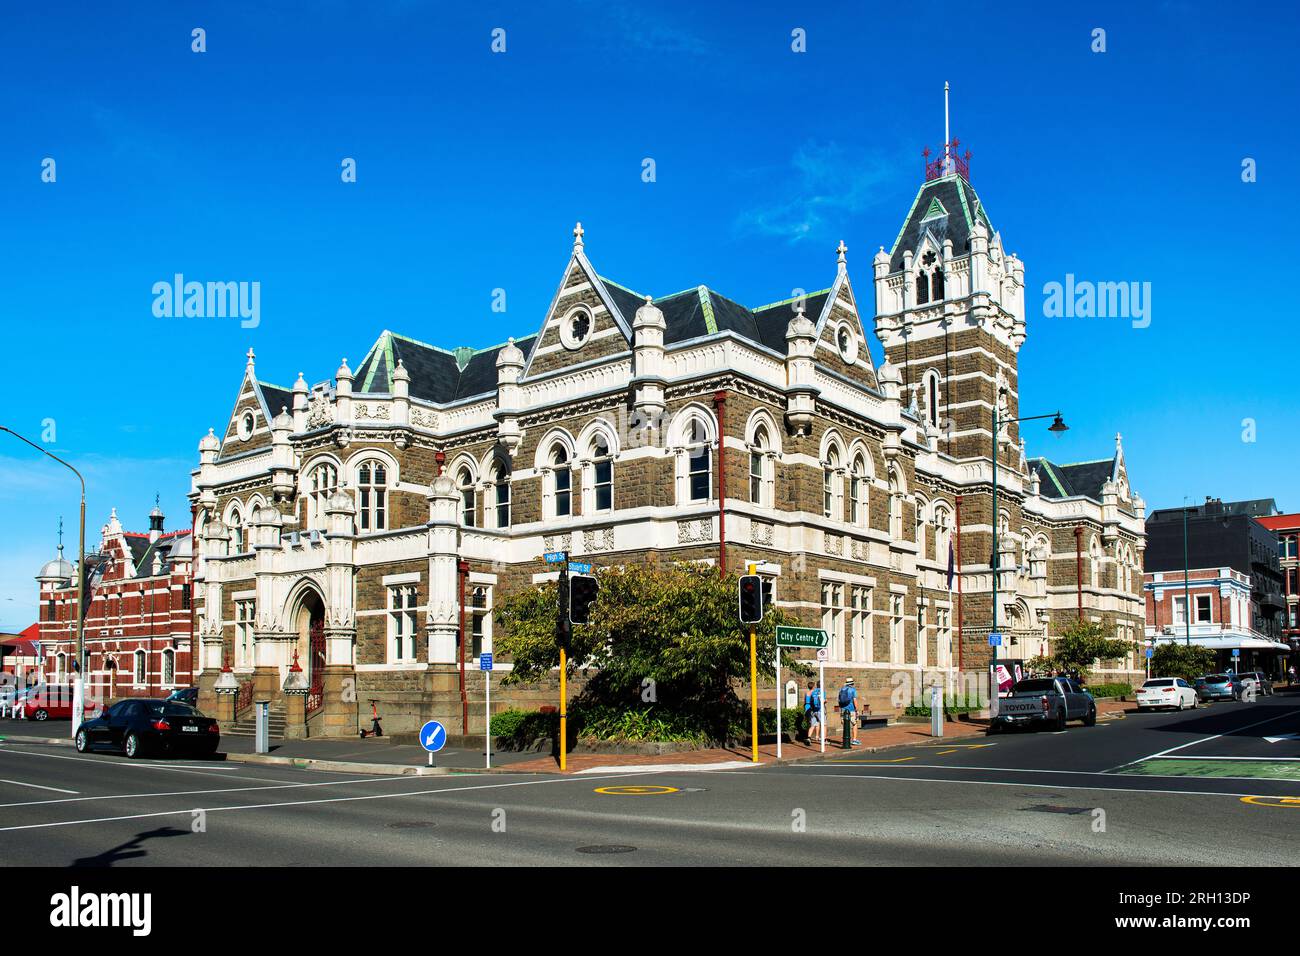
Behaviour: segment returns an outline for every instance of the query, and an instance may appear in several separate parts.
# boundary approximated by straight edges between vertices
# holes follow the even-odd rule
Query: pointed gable
[[[890,274],[903,269],[903,252],[919,250],[927,233],[932,236],[937,248],[941,249],[945,239],[952,239],[954,255],[959,256],[969,253],[969,237],[977,218],[982,221],[991,237],[995,232],[977,195],[968,182],[959,175],[953,174],[925,183],[919,190],[901,230],[892,248],[889,268]]]
[[[526,351],[525,377],[540,375],[567,367],[627,353],[630,357],[632,339],[631,326],[623,311],[623,306],[630,307],[630,290],[620,289],[616,297],[588,260],[579,238],[559,286],[537,334],[533,336],[531,348]]]
[[[222,437],[219,459],[267,447],[271,444],[270,421],[273,414],[269,409],[266,393],[269,389],[273,398],[279,393],[289,395],[288,391],[260,383],[255,376],[250,352],[250,356],[233,409]],[[288,406],[293,407],[290,399]]]

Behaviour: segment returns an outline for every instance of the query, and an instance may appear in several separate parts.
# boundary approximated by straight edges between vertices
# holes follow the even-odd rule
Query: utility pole
[[[567,654],[570,632],[569,605],[568,555],[566,551],[559,573],[558,588],[556,637],[559,648],[560,697],[559,706],[559,726],[560,770],[565,771],[567,767]]]
[[[1188,505],[1188,496],[1185,496],[1183,510],[1184,565],[1184,604],[1185,626],[1185,645],[1190,647],[1190,621],[1191,615],[1189,591]]]

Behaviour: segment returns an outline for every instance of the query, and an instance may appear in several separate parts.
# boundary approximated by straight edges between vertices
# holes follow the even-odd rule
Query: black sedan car
[[[186,687],[177,689],[171,692],[166,699],[169,701],[178,701],[197,708],[199,688],[195,687]]]
[[[98,718],[82,722],[74,740],[77,751],[83,753],[101,747],[111,747],[122,751],[131,759],[150,753],[182,753],[195,756],[212,756],[220,743],[220,732],[217,720],[205,716],[192,706],[177,701],[154,699],[132,699],[117,702]]]

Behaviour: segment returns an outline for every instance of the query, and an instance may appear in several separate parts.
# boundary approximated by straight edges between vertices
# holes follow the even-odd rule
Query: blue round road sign
[[[421,746],[427,751],[431,753],[440,751],[445,746],[447,739],[446,729],[440,722],[432,720],[425,723],[421,728],[419,735]]]

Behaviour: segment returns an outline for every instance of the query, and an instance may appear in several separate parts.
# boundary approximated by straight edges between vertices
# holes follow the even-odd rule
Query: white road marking
[[[1125,776],[1109,771],[1088,771],[969,766],[948,764],[932,765],[909,764],[905,766],[894,764],[888,766],[878,765],[863,765],[854,763],[855,769],[860,766],[866,770],[888,769],[893,770],[924,769],[986,771],[1034,774],[1061,774],[1075,776],[1101,776],[1111,778],[1121,778]],[[1265,780],[1271,782],[1285,783],[1292,782],[1284,779],[1263,778],[1250,776],[1238,777],[1226,775],[1215,779]],[[1141,774],[1144,778],[1189,779],[1186,775],[1170,774]],[[809,765],[796,765],[791,769],[816,770],[835,765],[811,764]],[[1224,758],[1200,758],[1189,757],[1168,759],[1226,759]],[[1235,758],[1268,760],[1270,758]],[[922,778],[897,778],[901,779],[924,779]]]
[[[588,774],[600,774],[620,772],[637,773],[712,771],[754,766],[752,761],[725,761],[713,763],[679,764],[656,765],[652,764],[636,765],[622,765],[594,767],[576,771],[575,775]]]
[[[1211,741],[1232,734],[1237,734],[1252,728],[1283,719],[1294,719],[1297,715],[1295,710],[1266,719],[1183,744],[1126,763],[1110,769],[1105,772],[1109,773],[1114,772],[1134,764],[1158,758],[1182,749]]]
[[[60,754],[49,754],[37,751],[17,750],[10,747],[0,747],[0,755],[20,755],[92,763],[102,767],[114,767],[136,769],[152,769],[173,772],[185,772],[203,775],[214,775],[232,779],[262,781],[269,779],[237,774],[233,772],[241,767],[229,766],[229,772],[219,772],[225,768],[215,763],[202,769],[184,766],[177,766],[153,762],[131,762],[107,760],[99,760],[94,757],[72,756]],[[273,769],[279,769],[278,765]]]
[[[69,794],[75,794],[79,793],[78,791],[34,784],[15,780],[0,778],[0,783],[6,783],[18,786],[28,787],[45,790]],[[50,802],[64,802],[62,801],[47,801]]]
[[[401,793],[325,798],[317,800],[294,801],[226,807],[213,807],[203,808],[207,813],[228,812],[246,810],[271,809],[345,802],[394,799],[452,793],[530,786],[550,783],[581,782],[603,778],[593,777],[582,778],[575,775],[561,778],[459,787],[452,787]],[[119,816],[0,827],[0,832],[53,828],[192,814],[194,809],[177,810]],[[639,774],[616,774],[602,779],[620,779]]]
[[[1075,786],[1061,784],[957,780],[938,778],[908,777],[896,777],[879,774],[816,774],[830,779],[853,780],[886,780],[906,782],[919,782],[964,785],[1036,788],[1054,790],[1078,790],[1102,793],[1115,792],[1141,793],[1167,795],[1226,796],[1239,798],[1245,796],[1262,796],[1257,793],[1228,793],[1213,791],[1167,790],[1132,788]],[[758,771],[735,770],[722,772],[736,774],[752,774]],[[1255,779],[1253,778],[1233,778],[1237,779]]]
[[[386,777],[362,778],[306,783],[270,783],[266,786],[229,788],[187,791],[155,792],[82,796],[66,799],[53,799],[0,804],[0,809],[21,807],[44,806],[95,801],[202,795],[269,790],[309,788],[411,779],[405,775]],[[77,791],[64,790],[59,792],[77,794]]]

